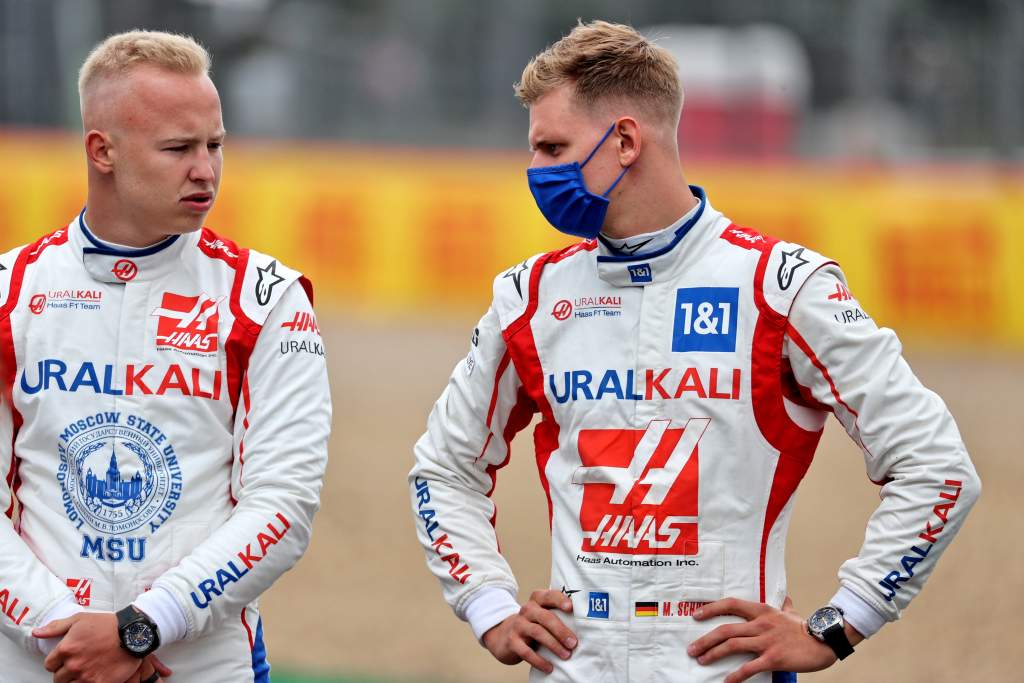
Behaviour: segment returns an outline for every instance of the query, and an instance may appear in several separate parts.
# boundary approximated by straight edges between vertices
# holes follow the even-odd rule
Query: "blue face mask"
[[[601,196],[590,192],[586,187],[581,168],[588,163],[614,129],[614,122],[582,164],[575,162],[564,164],[526,169],[530,189],[541,212],[550,224],[564,233],[589,239],[596,238],[602,228],[609,203],[607,197],[631,167],[626,167],[607,190]]]

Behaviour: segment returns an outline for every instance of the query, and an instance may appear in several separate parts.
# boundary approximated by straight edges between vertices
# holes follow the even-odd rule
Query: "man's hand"
[[[534,668],[546,673],[551,673],[554,667],[549,661],[539,655],[534,648],[540,645],[546,647],[564,660],[568,660],[577,644],[576,635],[550,610],[559,609],[567,613],[572,614],[572,601],[559,590],[544,590],[534,592],[520,611],[484,633],[482,640],[484,645],[498,661],[511,666],[525,660]]]
[[[124,683],[162,683],[164,679],[172,675],[172,671],[161,662],[155,655],[151,654],[142,660],[142,664],[138,671]]]
[[[143,662],[129,654],[121,647],[117,632],[117,618],[112,612],[90,613],[82,612],[65,619],[56,620],[32,632],[34,638],[62,638],[59,644],[44,660],[45,669],[54,674],[53,683],[120,683],[136,680],[132,678],[139,670]]]
[[[837,659],[830,647],[810,635],[801,616],[793,609],[791,600],[787,597],[781,610],[761,603],[728,598],[710,603],[696,612],[695,619],[702,620],[724,615],[735,615],[747,619],[745,623],[721,625],[693,642],[686,651],[701,664],[707,664],[737,653],[754,653],[756,657],[728,675],[724,683],[739,683],[758,673],[773,671],[812,672],[824,669],[832,665]],[[846,631],[852,645],[864,638],[847,624]]]

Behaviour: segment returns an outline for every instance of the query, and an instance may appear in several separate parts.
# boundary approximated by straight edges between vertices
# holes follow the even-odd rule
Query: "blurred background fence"
[[[694,132],[683,144],[692,153],[757,157],[1021,160],[1024,133],[1024,4],[1016,0],[367,0],[0,0],[0,122],[14,125],[77,128],[76,70],[90,47],[107,34],[135,27],[156,27],[193,34],[211,49],[230,133],[261,137],[335,139],[436,146],[525,147],[525,115],[511,100],[511,86],[530,57],[568,30],[578,17],[626,21],[658,38],[681,56],[681,74],[689,95],[684,125]]]

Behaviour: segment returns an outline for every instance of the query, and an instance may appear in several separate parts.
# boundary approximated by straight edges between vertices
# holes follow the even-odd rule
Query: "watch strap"
[[[823,640],[833,651],[839,660],[844,659],[854,652],[854,648],[850,642],[845,632],[843,624],[837,624],[825,630],[822,636]]]
[[[141,614],[131,605],[129,605],[116,612],[117,624],[119,632],[126,626],[137,618]]]

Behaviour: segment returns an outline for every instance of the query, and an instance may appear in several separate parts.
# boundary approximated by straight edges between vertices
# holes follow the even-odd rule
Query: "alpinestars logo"
[[[215,299],[206,294],[196,297],[189,297],[167,292],[163,296],[162,307],[154,310],[152,315],[158,317],[156,342],[157,348],[172,348],[182,351],[197,354],[214,354],[218,349],[219,304],[225,297]]]
[[[258,279],[255,288],[255,294],[257,301],[261,306],[265,306],[270,302],[274,288],[286,279],[276,273],[278,262],[274,260],[264,268],[257,267]]]
[[[522,284],[521,280],[523,275],[527,270],[527,260],[516,266],[515,266],[503,274],[502,278],[512,278],[516,290],[520,298],[523,298]]]
[[[578,442],[583,466],[573,474],[573,483],[585,485],[580,515],[584,552],[627,554],[693,555],[698,553],[698,444],[711,420],[706,418],[693,418],[682,428],[670,428],[670,420],[654,420],[643,430],[582,430]]]
[[[777,279],[780,289],[787,290],[792,283],[795,271],[804,265],[810,263],[809,259],[804,258],[803,254],[805,250],[802,246],[789,252],[785,251],[781,252],[782,259],[777,274]]]

